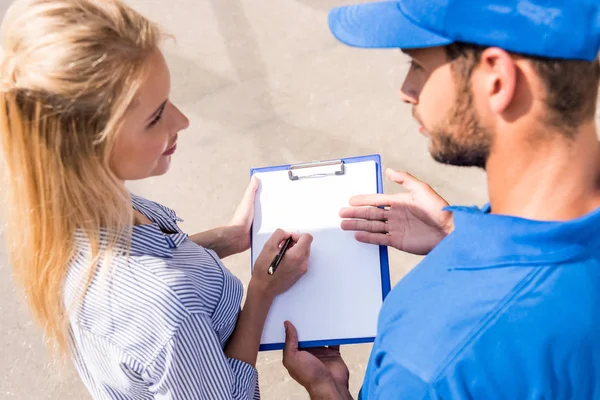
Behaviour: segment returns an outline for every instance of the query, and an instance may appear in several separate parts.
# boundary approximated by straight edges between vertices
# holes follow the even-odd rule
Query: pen
[[[279,252],[275,257],[272,262],[267,272],[269,275],[273,275],[278,267],[288,247],[292,240],[291,236],[285,242]]]

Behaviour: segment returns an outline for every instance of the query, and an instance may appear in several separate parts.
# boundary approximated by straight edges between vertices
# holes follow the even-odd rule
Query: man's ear
[[[483,51],[480,61],[480,69],[483,88],[487,97],[490,109],[497,114],[503,113],[510,105],[515,95],[517,76],[517,68],[513,59],[506,51],[496,47],[492,47]]]

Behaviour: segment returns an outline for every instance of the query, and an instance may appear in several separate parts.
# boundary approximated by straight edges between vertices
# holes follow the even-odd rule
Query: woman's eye
[[[163,104],[156,114],[154,118],[150,121],[147,127],[147,128],[151,128],[157,124],[161,119],[165,110],[166,104],[167,103],[163,103]]]
[[[162,110],[160,113],[155,116],[153,120],[149,123],[148,127],[152,127],[158,123],[162,117]]]

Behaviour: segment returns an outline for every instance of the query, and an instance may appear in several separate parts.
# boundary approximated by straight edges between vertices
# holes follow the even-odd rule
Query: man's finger
[[[386,246],[391,246],[391,236],[381,233],[377,233],[365,232],[357,231],[355,235],[356,240],[363,243],[379,245]]]
[[[324,347],[317,347],[313,348],[306,348],[302,350],[305,351],[320,359],[323,358],[335,356],[338,355],[336,351],[330,348]]]
[[[405,188],[410,191],[415,191],[422,190],[429,187],[426,183],[418,179],[409,173],[407,172],[398,171],[388,168],[386,170],[386,174],[389,179],[401,185]]]
[[[350,199],[349,204],[355,207],[369,206],[376,207],[396,207],[399,205],[405,204],[412,203],[412,194],[404,192],[406,193],[398,193],[391,195],[380,194],[360,195],[355,196]]]
[[[284,321],[285,332],[285,336],[286,336],[283,354],[285,358],[290,357],[298,351],[298,338],[297,331],[293,324],[288,321]]]
[[[339,214],[341,218],[351,218],[369,220],[377,220],[382,221],[386,219],[386,215],[388,211],[384,209],[376,207],[345,207],[340,210]]]
[[[377,207],[382,206],[390,206],[394,200],[392,195],[380,194],[370,194],[366,195],[357,195],[350,198],[349,203],[352,206],[373,206]]]
[[[368,220],[370,221],[360,220],[345,220],[341,222],[341,226],[342,230],[351,231],[362,231],[376,233],[388,233],[388,224],[382,221],[376,221]]]

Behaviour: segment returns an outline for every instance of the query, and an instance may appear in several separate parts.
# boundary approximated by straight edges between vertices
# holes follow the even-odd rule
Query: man
[[[352,47],[401,48],[413,61],[402,88],[402,99],[410,105],[423,133],[430,138],[430,153],[441,163],[486,169],[490,203],[481,209],[470,207],[450,207],[428,186],[405,173],[389,171],[387,176],[409,189],[409,194],[354,197],[349,209],[342,210],[343,228],[357,231],[356,239],[428,256],[401,281],[386,298],[380,314],[378,330],[360,396],[364,399],[600,399],[600,153],[595,124],[596,103],[600,72],[597,56],[600,45],[600,7],[596,2],[577,0],[403,0],[395,2],[371,3],[333,9],[328,22],[336,38]],[[335,348],[298,351],[296,329],[288,323],[284,364],[294,378],[308,390],[312,398],[348,398],[348,371]]]

